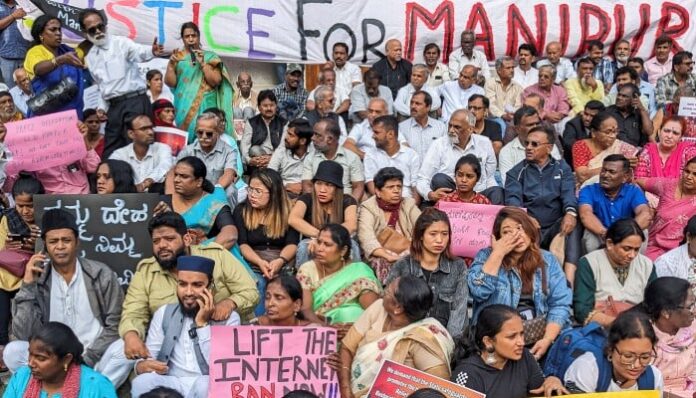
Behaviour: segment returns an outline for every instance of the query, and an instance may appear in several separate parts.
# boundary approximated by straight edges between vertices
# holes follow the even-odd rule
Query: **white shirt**
[[[429,75],[426,85],[431,87],[435,87],[439,86],[445,82],[451,80],[449,75],[449,71],[447,66],[440,62],[438,62],[433,71]]]
[[[333,111],[335,112],[345,100],[349,100],[350,95],[350,91],[348,91],[340,87],[336,86],[334,90],[335,100]],[[318,86],[310,92],[307,99],[316,102],[315,96],[316,90],[320,87]]]
[[[572,362],[565,373],[564,380],[565,384],[573,383],[576,387],[585,392],[591,393],[596,392],[599,376],[599,371],[596,359],[591,352],[585,352]],[[662,391],[664,387],[663,377],[661,372],[657,367],[650,365],[654,376],[654,389]],[[617,385],[612,378],[610,381],[609,386],[606,392],[637,391],[639,387],[637,383],[631,387],[624,389]]]
[[[168,364],[169,369],[167,375],[181,377],[194,377],[201,376],[201,372],[195,354],[193,342],[188,333],[193,324],[194,319],[190,317],[185,317],[180,335],[170,357]],[[152,357],[156,358],[162,346],[164,339],[163,320],[166,309],[166,305],[162,305],[154,314],[148,332],[146,345]],[[202,355],[208,362],[211,367],[210,360],[211,329],[210,325],[205,327],[196,329],[198,340]],[[240,317],[235,311],[230,316],[224,323],[225,326],[229,326],[240,325]]]
[[[448,63],[449,69],[449,75],[451,80],[457,80],[462,69],[469,64],[479,68],[479,74],[487,79],[491,76],[490,69],[487,58],[483,52],[477,49],[473,49],[471,58],[465,56],[460,48],[455,50],[450,54]]]
[[[353,88],[353,83],[362,83],[362,74],[361,70],[359,66],[348,62],[342,67],[344,68],[339,68],[335,66],[334,69],[336,76],[336,86],[344,90],[345,91],[350,92]]]
[[[418,154],[411,148],[401,145],[399,151],[393,156],[388,155],[384,150],[377,148],[372,148],[367,151],[364,158],[365,180],[366,183],[374,180],[374,177],[380,169],[387,167],[394,167],[400,170],[404,174],[402,194],[403,197],[412,197],[412,192],[411,188],[416,186],[416,180],[420,166],[421,160]]]
[[[467,89],[462,89],[457,80],[453,80],[448,82],[447,82],[438,87],[438,93],[443,97],[442,102],[442,120],[448,122],[450,117],[453,112],[459,109],[466,109],[468,106],[468,101],[470,96],[476,94],[485,95],[485,92],[483,88],[474,84]]]
[[[351,104],[349,110],[351,117],[357,112],[366,111],[371,97],[367,94],[364,83],[354,87],[350,93]],[[387,114],[393,114],[394,107],[392,94],[390,89],[383,85],[379,85],[379,97],[385,100],[387,104]]]
[[[430,146],[439,138],[447,135],[447,126],[441,121],[428,117],[427,124],[423,127],[413,118],[406,119],[399,124],[399,137],[400,143],[405,144],[414,149],[421,159],[424,158]]]
[[[127,94],[139,91],[145,91],[147,87],[145,81],[139,71],[138,63],[148,61],[154,57],[151,46],[138,44],[126,37],[112,35],[108,35],[108,41],[104,47],[94,45],[85,58],[90,72],[94,80],[98,84],[102,99],[109,100]]]
[[[517,82],[521,87],[526,88],[537,83],[538,83],[538,70],[533,67],[527,72],[523,71],[518,65],[514,70],[513,81]]]
[[[501,149],[499,155],[499,168],[503,184],[505,183],[506,173],[519,163],[525,160],[525,149],[519,139],[516,137]],[[558,160],[562,158],[557,146],[554,143],[551,153],[552,157]]]
[[[663,254],[656,259],[654,263],[655,269],[658,277],[669,276],[680,278],[689,281],[692,285],[696,284],[696,259],[691,258],[688,252],[688,244],[683,244]]]
[[[410,101],[413,94],[417,91],[413,85],[410,83],[399,89],[395,100],[394,101],[394,108],[397,113],[404,116],[410,116]],[[432,104],[430,110],[434,111],[440,108],[441,104],[440,96],[436,88],[433,88],[426,85],[421,88],[422,91],[425,91],[431,95],[432,99]]]
[[[490,187],[497,186],[495,179],[496,163],[496,157],[490,140],[486,137],[479,135],[471,134],[469,141],[464,149],[450,142],[449,136],[445,136],[435,140],[428,150],[418,174],[417,181],[417,190],[425,199],[431,191],[430,186],[432,177],[437,173],[442,173],[454,178],[454,171],[457,161],[463,156],[467,154],[474,154],[480,161],[482,168],[482,172],[481,177],[474,189],[476,192],[480,192]]]
[[[360,150],[364,152],[371,148],[377,148],[373,138],[373,131],[367,119],[358,124],[355,124],[348,135],[348,139],[352,139]]]
[[[14,103],[17,108],[22,114],[26,116],[28,111],[27,102],[31,97],[31,96],[27,94],[18,86],[14,86],[9,92],[12,97]]]
[[[559,59],[558,65],[553,65],[556,69],[557,74],[555,82],[557,84],[561,84],[565,81],[569,79],[577,77],[576,71],[572,63],[569,59],[563,57]],[[547,59],[543,59],[538,61],[536,65],[537,69],[544,65],[551,65],[550,61]]]
[[[134,173],[135,183],[138,184],[142,183],[145,179],[150,178],[157,183],[163,182],[166,175],[173,165],[173,159],[171,153],[171,148],[166,144],[155,142],[150,145],[147,152],[141,161],[138,159],[134,151],[134,144],[131,143],[124,147],[118,149],[110,155],[110,159],[120,160],[129,163],[133,169]]]
[[[49,321],[62,323],[68,326],[75,334],[83,345],[86,351],[101,334],[103,329],[102,325],[94,314],[91,308],[80,260],[76,260],[76,271],[69,283],[54,269],[51,270],[51,280]]]

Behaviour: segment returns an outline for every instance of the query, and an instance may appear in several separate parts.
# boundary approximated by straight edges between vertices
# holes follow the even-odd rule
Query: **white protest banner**
[[[405,59],[420,61],[424,45],[433,41],[443,49],[443,62],[449,52],[459,47],[459,35],[465,29],[473,29],[477,35],[477,42],[490,61],[505,54],[515,55],[520,44],[527,42],[534,44],[541,51],[549,41],[561,41],[564,55],[572,58],[583,53],[587,42],[594,39],[603,41],[610,50],[616,41],[624,38],[630,41],[634,54],[647,59],[652,54],[655,37],[666,33],[676,40],[675,50],[696,48],[696,29],[691,29],[690,15],[696,8],[696,0],[669,1],[655,0],[590,0],[579,2],[564,0],[494,0],[474,2],[447,0],[424,0],[412,1],[390,0],[298,0],[294,1],[212,0],[123,0],[117,1],[95,0],[65,0],[63,4],[75,7],[94,7],[104,10],[109,20],[109,29],[112,34],[128,36],[143,44],[151,44],[155,37],[169,49],[182,46],[179,29],[183,22],[193,21],[200,26],[204,47],[222,56],[279,62],[322,62],[329,59],[333,43],[341,41],[348,43],[350,61],[363,64],[375,62],[383,53],[386,40],[396,38],[403,42]],[[38,5],[48,0],[31,0]]]
[[[696,97],[680,97],[678,112],[678,116],[685,117],[696,117]]]
[[[84,140],[77,127],[78,118],[75,109],[43,116],[39,116],[24,120],[5,124],[7,131],[5,143],[11,155],[6,171],[8,175],[15,174],[21,171],[34,171],[71,164],[85,157],[87,152]]]

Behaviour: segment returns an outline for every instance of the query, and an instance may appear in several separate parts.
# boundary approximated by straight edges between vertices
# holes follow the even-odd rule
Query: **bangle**
[[[52,65],[57,67],[58,66],[56,58],[54,57],[51,61]]]

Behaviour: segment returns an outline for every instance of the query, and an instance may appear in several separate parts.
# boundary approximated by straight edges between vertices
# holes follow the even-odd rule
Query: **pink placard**
[[[420,389],[426,388],[430,388],[440,392],[447,398],[486,398],[484,394],[454,383],[392,361],[385,360],[366,398],[399,397],[405,397]]]
[[[21,171],[36,171],[73,163],[85,157],[87,152],[84,140],[77,126],[78,119],[75,109],[5,124],[7,131],[5,143],[11,155],[11,159],[6,168],[7,174],[15,174]]]
[[[451,249],[454,255],[462,257],[468,257],[473,258],[480,249],[490,246],[491,241],[490,239],[492,232],[494,221],[498,213],[504,206],[475,204],[456,202],[438,202],[437,207],[448,215],[452,228]]]
[[[249,397],[280,398],[292,390],[307,390],[325,398],[338,398],[340,394],[337,376],[327,363],[328,357],[331,353],[336,351],[336,330],[328,327],[276,327],[254,326],[213,326],[211,340],[210,377],[209,396],[219,398],[236,398]]]

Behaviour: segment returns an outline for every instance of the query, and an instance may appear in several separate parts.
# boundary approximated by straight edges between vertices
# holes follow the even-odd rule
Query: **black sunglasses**
[[[215,132],[213,132],[198,130],[197,132],[196,130],[196,135],[200,137],[204,136],[207,138],[212,138],[214,133]]]
[[[97,25],[86,30],[89,35],[95,35],[98,31],[101,32],[105,32],[106,26],[104,23],[101,23]]]

